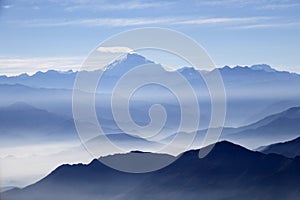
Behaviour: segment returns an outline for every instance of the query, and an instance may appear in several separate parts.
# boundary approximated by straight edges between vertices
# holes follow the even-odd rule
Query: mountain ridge
[[[267,154],[274,153],[282,155],[287,157],[292,158],[299,156],[300,156],[300,137],[298,137],[294,139],[289,141],[277,143],[267,146],[259,148],[261,149],[260,151]]]
[[[69,118],[64,116],[49,112],[43,109],[37,108],[27,103],[19,101],[4,107],[0,107],[0,129],[2,134],[0,135],[1,139],[1,144],[7,146],[5,145],[16,145],[21,142],[21,143],[34,142],[32,141],[47,142],[46,137],[50,140],[59,136],[61,140],[68,139],[74,139],[74,135],[75,129],[74,125],[67,127],[66,132],[60,130],[65,130],[63,124],[69,120]],[[12,139],[16,137],[21,138],[21,140],[14,140]],[[18,143],[15,144],[14,141]]]
[[[68,89],[72,88],[75,78],[79,71],[67,70],[68,71],[52,70],[46,71],[38,71],[31,75],[25,73],[18,75],[12,76],[0,75],[0,84],[2,83],[12,84],[17,83],[29,86],[34,86],[50,88],[64,88]],[[145,57],[141,55],[134,53],[130,53],[132,54],[127,54],[116,60],[107,66],[104,71],[108,71],[112,70],[115,66],[120,65],[128,65],[135,66],[143,64],[154,64],[154,61],[149,60]],[[242,72],[246,70],[250,70],[254,72],[265,72],[269,73],[272,72],[288,74],[295,75],[300,75],[298,74],[285,71],[279,71],[266,64],[255,64],[249,67],[247,66],[241,66],[237,65],[233,67],[226,66],[216,69],[225,72],[229,70],[234,71],[240,70]],[[183,66],[176,71],[183,72],[189,69],[193,71],[198,71],[194,68],[189,66]],[[47,79],[58,80],[63,81],[63,84],[52,82]],[[93,73],[93,70],[88,72]],[[206,71],[209,73],[210,71]],[[84,71],[79,72],[85,72]]]
[[[300,125],[298,122],[300,119],[300,107],[293,107],[286,110],[266,117],[251,124],[237,128],[228,128],[223,131],[222,138],[232,141],[252,149],[257,147],[263,146],[263,142],[267,141],[271,144],[281,141],[287,141],[300,136]],[[251,144],[252,146],[247,146]],[[256,146],[252,145],[255,144]]]
[[[238,145],[224,141],[216,144],[211,153],[206,157],[202,159],[198,158],[198,150],[192,150],[184,153],[180,158],[170,165],[158,171],[142,174],[131,174],[117,171],[108,167],[96,160],[87,165],[80,164],[76,165],[63,165],[59,167],[43,179],[34,184],[19,190],[13,190],[2,193],[3,198],[9,200],[14,200],[22,198],[24,200],[44,198],[44,200],[57,199],[55,200],[71,199],[75,200],[84,199],[88,199],[92,200],[101,198],[119,200],[130,199],[134,200],[143,199],[164,199],[167,197],[177,200],[184,198],[190,200],[198,198],[217,200],[222,199],[227,199],[238,200],[242,198],[247,200],[254,199],[278,200],[284,198],[290,200],[294,200],[300,193],[299,189],[300,185],[299,177],[300,157],[292,159],[280,155],[272,154],[265,154],[248,150]]]

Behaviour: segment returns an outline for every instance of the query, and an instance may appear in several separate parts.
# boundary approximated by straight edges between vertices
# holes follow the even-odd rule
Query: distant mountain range
[[[278,143],[263,147],[260,148],[260,151],[264,153],[274,153],[282,155],[288,157],[293,158],[297,156],[300,156],[300,137],[290,141]]]
[[[290,140],[300,136],[300,107],[295,107],[287,110],[267,117],[252,124],[238,128],[225,128],[222,134],[222,138],[232,141],[241,145],[252,149],[261,146],[278,142]]]
[[[56,89],[36,88],[23,85],[19,84],[12,84],[14,85],[6,84],[0,84],[0,92],[3,97],[6,97],[0,99],[0,107],[6,107],[17,102],[23,102],[28,104],[57,114],[64,115],[72,116],[72,90],[64,89]]]
[[[218,69],[223,78],[227,95],[227,109],[225,126],[238,128],[225,128],[222,135],[223,139],[229,140],[250,148],[255,148],[277,142],[290,140],[300,135],[298,123],[299,118],[297,108],[284,112],[288,108],[300,106],[300,92],[298,88],[300,84],[300,75],[287,72],[279,72],[264,64],[247,67],[238,67],[231,68],[227,66]],[[0,92],[5,98],[0,98],[0,115],[4,119],[0,122],[1,138],[13,137],[20,134],[32,136],[39,132],[39,136],[46,135],[76,135],[75,126],[72,119],[72,86],[77,72],[58,72],[52,70],[44,73],[40,72],[32,76],[24,75],[13,77],[0,76]],[[109,88],[104,92],[99,91],[96,95],[96,109],[99,121],[107,133],[122,134],[114,121],[110,105],[110,94],[107,93],[122,74],[138,65],[154,63],[139,55],[135,54],[129,54],[122,58],[112,63],[106,70],[103,82]],[[168,116],[165,130],[175,130],[180,118],[180,107],[175,97],[167,90],[150,87],[132,97],[130,104],[131,115],[137,124],[144,125],[149,123],[148,110],[152,104],[162,103],[166,109]],[[184,67],[178,70],[191,84],[197,92],[204,92],[204,97],[199,99],[199,104],[201,111],[201,120],[199,129],[206,129],[209,123],[211,107],[210,100],[205,98],[206,93],[203,80],[196,69],[189,67]],[[209,76],[211,72],[202,72],[202,76]],[[92,77],[94,72],[82,72]],[[166,71],[163,78],[167,78],[169,73],[175,73]],[[35,124],[33,119],[39,119],[39,123]],[[13,104],[16,102],[24,102],[24,104]],[[140,99],[144,94],[146,99]],[[27,107],[28,111],[21,111]],[[40,108],[34,111],[33,107]],[[295,112],[294,117],[289,117]],[[19,114],[17,109],[21,109]],[[86,126],[96,126],[92,124]]]
[[[67,140],[77,140],[77,134],[73,119],[67,116],[60,115],[41,109],[32,106],[26,103],[18,102],[8,106],[0,108],[0,144],[3,146],[14,146],[27,143],[45,142]],[[267,117],[249,125],[236,128],[224,127],[220,139],[224,140],[228,140],[248,148],[253,149],[275,143],[290,140],[300,136],[300,107],[295,107],[287,110]],[[128,135],[122,132],[115,123],[115,122],[105,118],[100,114],[106,116],[105,112],[99,112],[99,117],[103,129],[108,135],[109,139],[117,145],[129,151],[135,148],[142,150],[154,150],[165,144],[170,143],[175,135],[163,135],[152,141],[144,140],[144,139]],[[207,129],[203,130],[199,130],[191,148],[200,148]],[[96,146],[100,144],[104,145],[100,137],[89,141],[90,146]],[[95,125],[88,122],[79,122],[85,126],[87,131],[94,130]],[[142,115],[136,109],[135,113],[139,118],[143,119]],[[14,138],[23,138],[17,140]],[[170,121],[174,123],[174,119]]]
[[[77,137],[75,127],[72,119],[65,117],[49,112],[45,110],[36,108],[28,104],[21,102],[17,102],[9,106],[0,108],[0,131],[1,133],[0,138],[0,142],[1,146],[8,146],[23,145],[29,143],[33,144],[47,141],[48,142],[52,141],[73,140]]]
[[[20,84],[25,85],[30,87],[43,88],[50,88],[65,89],[69,89],[73,88],[74,81],[76,77],[77,73],[72,71],[62,72],[54,70],[50,70],[46,72],[40,72],[40,71],[32,75],[24,74],[23,74],[16,76],[6,76],[4,75],[0,76],[0,84]]]
[[[226,66],[222,68],[218,69],[223,78],[226,91],[227,101],[227,109],[226,126],[232,126],[236,127],[252,123],[269,115],[286,110],[291,107],[300,106],[300,92],[298,86],[300,83],[300,75],[292,73],[276,71],[267,65],[263,64],[249,67],[243,67],[237,66],[233,68]],[[72,90],[75,78],[78,72],[69,71],[65,72],[60,72],[52,70],[45,72],[38,72],[31,76],[25,74],[12,77],[0,76],[0,93],[7,98],[0,99],[0,106],[6,106],[17,101],[21,101],[54,113],[72,116]],[[114,85],[119,78],[125,72],[141,64],[148,64],[153,62],[137,54],[129,54],[121,59],[114,62],[108,66],[103,76],[102,87],[97,88],[100,96],[111,92]],[[198,71],[191,67],[184,67],[177,70],[180,73],[191,83],[199,97],[199,103],[201,107],[202,119],[210,119],[210,111],[211,107],[205,82],[201,76],[205,77],[210,76],[212,72],[206,71]],[[170,104],[169,108],[178,106],[172,94],[165,89],[152,86],[138,92],[135,96],[137,100],[132,103],[133,109],[138,110],[145,106],[143,102],[148,104],[160,102]],[[89,77],[93,76],[97,73],[93,72],[83,72]],[[169,74],[174,72],[167,71],[162,78],[167,79]],[[174,86],[181,88],[181,83],[174,82]],[[206,120],[201,128],[205,128],[208,124],[208,120]],[[144,78],[148,74],[144,74],[139,76]],[[106,118],[111,118],[111,111],[108,115]],[[145,97],[146,101],[137,98]],[[110,102],[109,98],[105,101]],[[172,114],[169,116],[176,116]]]
[[[254,123],[248,125],[235,128],[229,127],[223,127],[221,135],[219,140],[227,140],[235,143],[247,148],[252,149],[257,149],[261,150],[265,146],[284,141],[288,141],[300,136],[300,107],[294,107],[278,113],[266,117]],[[207,133],[207,129],[203,129],[198,131],[191,148],[200,148],[202,144],[203,140]],[[163,138],[162,143],[170,143],[174,138],[176,134]],[[184,135],[185,133],[181,133]],[[282,154],[286,156],[286,154]]]
[[[262,64],[258,65],[252,65],[250,68],[253,70],[262,70],[266,72],[274,72],[278,71],[274,69],[269,66],[270,65],[265,64]]]
[[[223,77],[226,86],[230,89],[234,82],[239,81],[244,84],[250,83],[253,85],[259,84],[263,82],[268,83],[275,81],[280,82],[288,80],[298,82],[300,78],[300,75],[283,71],[278,71],[265,64],[257,64],[249,67],[245,66],[238,66],[231,68],[227,66],[218,69]],[[43,72],[39,71],[32,75],[24,74],[16,76],[6,76],[4,75],[0,76],[0,84],[19,84],[37,88],[73,89],[74,81],[78,73],[77,71],[64,71],[48,70],[50,71]],[[119,60],[117,60],[110,64],[106,69],[106,75],[109,77],[118,77],[133,68],[140,65],[154,63],[153,61],[149,60],[142,56],[137,54],[128,54]],[[208,71],[198,71],[191,67],[183,67],[177,71],[189,79],[201,79],[197,74],[200,72],[205,76],[211,73]],[[84,72],[93,74],[93,71],[88,72]],[[234,85],[237,87],[240,85]]]
[[[123,200],[127,199],[136,200],[144,199],[149,200],[155,199],[159,200],[168,198],[174,200],[188,199],[187,200],[203,199],[220,200],[218,199],[245,200],[261,199],[268,200],[296,200],[300,195],[300,156],[292,159],[278,155],[272,154],[267,155],[259,152],[254,152],[237,145],[224,141],[216,144],[212,152],[206,157],[202,159],[198,159],[198,150],[189,151],[184,153],[179,159],[167,167],[157,171],[144,174],[134,174],[126,173],[114,170],[95,160],[87,165],[63,165],[59,167],[43,179],[34,184],[22,189],[13,189],[6,192],[2,193],[1,199],[8,200],[31,200],[35,199],[52,200],[52,199],[61,200],[69,199],[76,200],[88,199],[91,200],[101,199],[112,200]],[[131,155],[129,154],[109,156],[113,159],[118,159]],[[157,155],[158,158],[165,159],[165,155]]]

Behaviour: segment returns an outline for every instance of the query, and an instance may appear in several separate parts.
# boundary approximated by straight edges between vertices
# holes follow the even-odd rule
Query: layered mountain
[[[76,133],[74,125],[72,120],[66,117],[55,114],[42,109],[37,108],[23,102],[17,102],[8,106],[0,108],[0,130],[1,146],[6,146],[30,143],[53,140],[58,141],[68,139],[73,139],[76,137],[75,133]]]
[[[227,96],[227,109],[225,125],[228,126],[240,127],[246,124],[250,124],[271,114],[281,112],[290,107],[300,106],[299,100],[298,87],[300,80],[299,75],[286,72],[280,72],[273,69],[267,65],[255,65],[251,67],[226,67],[218,69],[223,78]],[[50,112],[61,116],[66,115],[70,120],[72,117],[72,89],[52,89],[55,88],[69,88],[71,82],[76,76],[76,72],[62,72],[50,71],[45,73],[40,72],[31,76],[24,75],[13,77],[2,77],[0,83],[0,92],[5,98],[0,99],[0,106],[5,107],[17,101],[21,101]],[[162,104],[165,108],[168,115],[167,122],[165,128],[168,130],[176,130],[176,126],[180,119],[180,101],[189,101],[189,96],[184,100],[179,100],[166,88],[160,87],[156,85],[149,85],[135,91],[130,100],[130,110],[132,118],[137,124],[142,125],[148,124],[150,119],[148,113],[149,108],[154,104]],[[114,85],[122,75],[130,69],[134,69],[137,65],[148,64],[153,64],[153,62],[148,60],[144,57],[137,54],[129,54],[114,62],[108,66],[103,75],[103,92],[100,85],[96,98],[96,106],[97,112],[101,125],[107,126],[109,131],[118,129],[113,120],[111,108],[111,101],[109,91],[111,92]],[[205,86],[204,79],[200,77],[210,76],[211,72],[200,72],[191,67],[184,67],[176,71],[183,75],[194,88],[199,97],[199,104],[201,111],[199,130],[207,128],[211,114],[211,105],[210,101],[207,97],[208,92]],[[284,136],[276,139],[267,144],[293,138],[285,136],[293,136],[297,135],[296,130],[291,128],[284,130],[277,134],[280,129],[276,129],[275,137]],[[169,75],[176,72],[168,71],[164,71],[161,75],[163,79],[167,79]],[[241,132],[247,130],[252,131],[253,127],[245,127],[234,132]],[[93,76],[94,72],[83,72],[88,77]],[[180,84],[171,82],[174,87],[181,87]],[[143,75],[141,74],[135,78],[147,77],[147,74]],[[261,130],[270,135],[271,127],[270,130]],[[288,133],[280,134],[284,131],[288,131]],[[120,132],[120,129],[113,132]],[[260,130],[257,130],[256,137]],[[123,96],[119,94],[120,98]]]
[[[217,69],[220,73],[223,79],[227,98],[227,112],[226,125],[236,127],[252,123],[271,114],[277,113],[291,107],[300,106],[299,100],[300,93],[297,87],[300,83],[300,75],[292,73],[278,71],[265,64],[248,67],[244,67],[238,66],[231,68],[227,66]],[[74,81],[78,73],[72,71],[62,72],[52,70],[45,72],[39,72],[30,76],[25,74],[12,77],[0,76],[0,93],[7,97],[0,100],[0,106],[11,104],[17,100],[26,102],[35,106],[60,114],[66,114],[71,116],[72,92]],[[140,65],[155,63],[138,54],[128,54],[112,63],[105,69],[100,86],[97,91],[99,93],[110,93],[121,76]],[[210,103],[209,96],[204,79],[214,73],[207,71],[199,71],[191,67],[184,67],[175,71],[166,71],[160,75],[163,80],[168,79],[174,73],[180,73],[185,77],[194,89],[199,98],[199,103],[202,109],[203,118],[210,118]],[[150,85],[135,92],[135,96],[140,100],[137,104],[135,101],[132,105],[139,104],[138,107],[146,106],[140,102],[157,102],[168,103],[172,106],[179,107],[168,89],[154,85]],[[93,71],[89,72],[85,71],[86,77],[95,77],[100,71]],[[170,79],[169,82],[175,87],[181,88],[184,83],[179,83]],[[148,72],[137,74],[136,79],[141,78],[146,79]],[[208,122],[203,123],[208,125]]]
[[[53,88],[68,89],[72,89],[77,73],[72,71],[61,72],[53,70],[48,70],[50,71],[42,72],[40,71],[30,76],[30,75],[26,74],[22,74],[18,76],[0,76],[0,84],[20,84],[32,87]]]
[[[62,115],[72,116],[72,90],[62,89],[55,89],[39,88],[31,87],[19,84],[0,84],[0,90],[1,96],[6,97],[0,99],[0,107],[5,107],[10,105],[16,102],[20,101],[28,104],[57,114]]]
[[[286,80],[299,83],[300,79],[300,75],[283,71],[278,71],[265,64],[258,64],[249,67],[245,66],[238,66],[231,68],[227,66],[218,69],[221,74],[227,89],[236,89],[243,85],[252,84],[248,86],[255,86],[264,83],[268,83],[260,86],[269,86],[274,83],[283,87],[287,85],[278,84],[288,81]],[[16,76],[6,76],[4,75],[0,76],[0,84],[18,84],[25,85],[30,87],[43,88],[72,89],[78,72],[70,70],[68,71],[60,71],[51,70],[44,72],[40,71],[32,75],[24,74]],[[120,59],[115,61],[106,67],[106,75],[112,77],[117,77],[140,65],[149,64],[154,64],[154,62],[138,54],[127,54]],[[199,72],[204,76],[209,76],[210,72],[208,71],[199,71],[191,67],[181,67],[183,68],[176,70],[190,80],[195,79],[201,79]],[[244,88],[246,92],[250,88]],[[93,71],[87,73],[93,74]],[[256,88],[260,90],[262,89]]]
[[[263,147],[260,148],[260,151],[264,153],[274,153],[282,155],[293,158],[293,157],[300,156],[300,137],[290,141],[278,143]]]
[[[44,88],[69,89],[73,89],[74,82],[78,73],[79,72],[70,70],[68,71],[63,71],[49,70],[45,72],[39,71],[32,75],[23,74],[16,76],[6,76],[4,75],[0,76],[0,84],[18,84],[36,88]],[[145,64],[150,64],[154,62],[149,60],[144,57],[137,54],[128,54],[123,57],[113,62],[106,67],[107,75],[111,77],[116,77],[120,76],[131,69],[137,66]],[[81,71],[89,76],[92,76],[99,71]]]
[[[194,150],[186,152],[172,164],[160,170],[148,173],[134,174],[117,171],[108,167],[96,160],[87,165],[80,164],[76,165],[63,165],[59,167],[43,179],[34,184],[22,189],[13,189],[2,194],[1,199],[6,200],[10,200],[21,199],[26,200],[39,199],[50,200],[54,199],[58,200],[71,199],[75,200],[84,199],[105,199],[109,200],[138,199],[164,199],[168,198],[176,200],[183,199],[209,199],[213,200],[226,199],[237,200],[244,199],[248,200],[252,199],[279,200],[283,199],[292,200],[297,199],[300,194],[300,174],[299,169],[300,165],[300,161],[299,157],[292,159],[278,155],[272,154],[267,155],[259,152],[254,152],[237,145],[225,141],[216,144],[211,153],[203,159],[199,159],[198,154],[199,150]],[[122,155],[113,155],[109,158],[118,160],[122,157],[130,156],[130,154],[124,154]],[[169,156],[158,154],[155,159],[167,159]],[[149,157],[149,152],[144,155]]]
[[[255,148],[266,145],[266,144],[270,144],[283,141],[287,141],[295,138],[300,136],[300,123],[299,125],[300,117],[300,107],[294,107],[282,112],[278,113],[267,117],[255,123],[245,126],[238,128],[225,128],[223,131],[222,137],[229,140],[250,148]]]
[[[262,70],[266,72],[276,72],[276,70],[272,68],[270,68],[272,67],[266,64],[258,64],[256,65],[252,65],[250,68],[254,70]]]

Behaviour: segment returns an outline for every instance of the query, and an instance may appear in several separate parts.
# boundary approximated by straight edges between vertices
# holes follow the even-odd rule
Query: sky
[[[61,70],[78,69],[91,51],[97,47],[100,42],[118,33],[136,28],[151,27],[169,28],[180,32],[192,38],[204,47],[216,65],[220,67],[226,65],[232,66],[239,65],[250,65],[262,63],[266,63],[277,69],[300,73],[300,59],[299,54],[300,46],[300,1],[296,0],[187,0],[170,1],[164,0],[151,1],[131,0],[125,1],[115,0],[0,0],[0,74],[13,75],[24,73],[31,74],[39,70],[44,71],[51,69]],[[167,63],[171,65],[177,63]]]

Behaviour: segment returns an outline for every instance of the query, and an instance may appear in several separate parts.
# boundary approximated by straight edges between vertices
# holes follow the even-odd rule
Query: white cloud
[[[109,11],[128,10],[146,9],[151,8],[160,8],[172,5],[173,4],[175,3],[171,2],[143,2],[131,1],[133,2],[115,3],[111,3],[91,4],[83,4],[66,7],[65,10],[69,11],[82,10],[86,9],[91,10],[102,10]]]
[[[7,9],[9,9],[13,7],[12,5],[3,5],[2,8]]]
[[[271,10],[280,9],[295,8],[300,6],[300,3],[289,3],[284,4],[271,4],[260,7],[260,9],[269,9]]]
[[[216,24],[233,23],[239,23],[252,22],[262,20],[270,19],[270,17],[247,17],[243,18],[206,18],[190,20],[185,20],[177,22],[177,24],[212,24]]]
[[[173,24],[177,20],[173,18],[158,18],[154,19],[146,18],[94,18],[92,19],[68,20],[64,21],[58,20],[59,21],[51,20],[40,20],[20,21],[14,22],[12,23],[17,23],[24,26],[35,27],[56,27],[75,26],[79,26],[92,27],[98,26],[119,27],[133,26],[146,25],[150,25],[165,24],[173,22]]]
[[[46,71],[52,69],[62,71],[70,70],[70,69],[74,70],[78,70],[80,67],[83,60],[83,57],[49,57],[27,58],[6,58],[0,57],[0,74],[5,75],[10,75],[8,76],[16,75],[24,73],[32,74],[38,71]]]
[[[114,46],[112,47],[101,47],[97,48],[97,51],[104,53],[128,53],[133,52],[133,50],[127,47]]]
[[[286,23],[266,23],[256,24],[244,25],[233,27],[233,29],[256,29],[273,28],[298,28],[300,27],[300,23],[290,22]]]
[[[254,22],[259,21],[261,22],[272,19],[271,17],[266,17],[261,16],[257,17],[247,17],[241,18],[243,17],[234,18],[236,17],[228,18],[212,18],[178,17],[172,17],[150,18],[97,18],[89,19],[69,20],[65,21],[45,20],[37,20],[13,22],[24,26],[35,27],[55,27],[76,26],[95,27],[99,26],[114,27],[142,26],[151,25],[187,25],[204,24],[202,25],[209,24],[230,24],[228,23],[242,24]]]
[[[249,0],[205,0],[198,3],[201,5],[207,6],[232,7],[248,8],[251,9],[251,8],[258,9],[267,9],[271,10],[280,9],[285,9],[299,7],[300,3],[296,2],[297,1],[283,0],[261,0],[257,1]]]
[[[154,8],[160,8],[166,6],[172,5],[174,3],[168,2],[135,2],[127,2],[129,3],[125,3],[117,5],[112,5],[112,4],[105,7],[104,5],[104,9],[109,10],[116,10],[133,9],[137,9]]]
[[[257,1],[245,0],[205,0],[207,1],[203,1],[199,2],[200,5],[215,6],[228,6],[233,7],[231,6],[238,7],[243,7],[250,4],[255,4],[256,2]]]
[[[40,7],[38,6],[33,6],[32,9],[35,10],[40,10]]]

